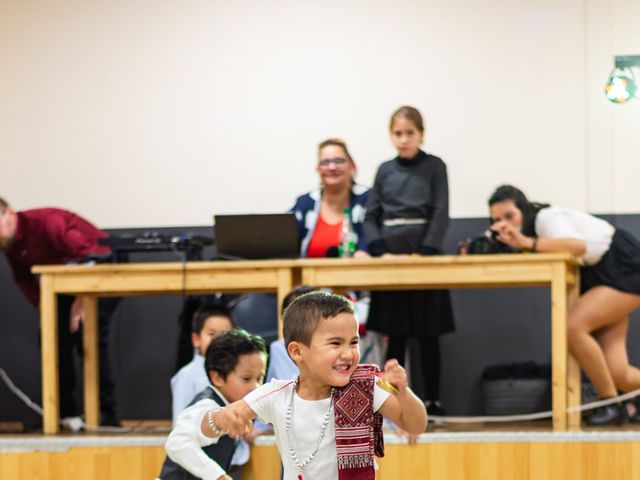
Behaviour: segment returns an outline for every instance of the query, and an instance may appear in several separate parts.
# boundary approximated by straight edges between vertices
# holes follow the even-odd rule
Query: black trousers
[[[59,371],[60,417],[79,416],[82,412],[76,399],[77,377],[75,355],[82,355],[82,323],[80,329],[73,333],[69,333],[69,323],[71,307],[76,297],[64,295],[58,295],[58,351]],[[100,381],[100,403],[101,413],[108,415],[115,415],[116,408],[115,391],[108,347],[109,325],[111,317],[122,298],[109,297],[98,299],[99,347]]]
[[[436,401],[440,399],[440,368],[441,358],[439,336],[417,336],[420,349],[420,364],[424,385],[425,394],[423,400]],[[387,355],[387,359],[395,358],[403,367],[405,364],[405,356],[407,336],[390,336],[388,346]]]

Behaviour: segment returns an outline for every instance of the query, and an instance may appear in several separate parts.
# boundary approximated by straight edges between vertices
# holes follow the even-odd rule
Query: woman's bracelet
[[[211,410],[207,413],[207,422],[210,429],[212,433],[213,433],[217,436],[222,436],[228,433],[225,430],[221,429],[215,424],[214,419],[214,414],[224,409],[222,407],[218,407]]]

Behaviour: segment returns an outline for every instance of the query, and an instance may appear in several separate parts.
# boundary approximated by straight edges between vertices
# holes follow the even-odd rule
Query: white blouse
[[[581,257],[586,265],[593,265],[599,262],[610,247],[615,228],[606,221],[580,211],[561,207],[550,207],[540,210],[536,218],[535,225],[536,234],[541,238],[569,238],[580,239],[586,243],[586,252]]]

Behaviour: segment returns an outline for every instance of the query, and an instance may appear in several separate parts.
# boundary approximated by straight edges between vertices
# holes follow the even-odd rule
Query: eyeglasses
[[[318,165],[321,167],[329,167],[332,163],[337,166],[339,166],[344,165],[347,161],[347,159],[340,157],[336,157],[338,158],[319,160]]]

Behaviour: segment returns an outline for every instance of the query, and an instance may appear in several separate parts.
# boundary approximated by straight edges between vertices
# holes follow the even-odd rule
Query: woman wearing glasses
[[[298,197],[291,211],[296,215],[302,257],[324,257],[337,255],[337,248],[341,231],[344,209],[349,209],[353,228],[357,236],[357,248],[354,256],[368,256],[362,228],[365,212],[365,205],[369,189],[354,182],[356,166],[344,141],[336,138],[329,138],[318,145],[318,161],[316,169],[320,178],[320,188]]]

